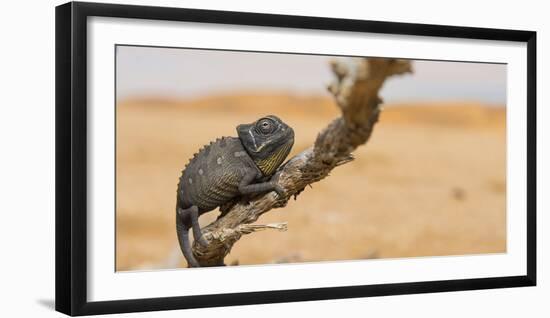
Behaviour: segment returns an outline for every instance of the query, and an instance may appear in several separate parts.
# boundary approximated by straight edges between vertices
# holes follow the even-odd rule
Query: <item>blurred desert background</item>
[[[235,246],[225,263],[253,264],[456,255],[506,252],[506,116],[504,104],[489,98],[466,98],[447,97],[436,94],[437,98],[390,98],[383,93],[399,89],[399,80],[395,79],[381,94],[386,101],[381,117],[369,142],[354,153],[356,160],[335,169],[329,177],[307,189],[283,208],[272,210],[261,217],[257,223],[288,222],[288,232],[268,230],[243,237]],[[266,114],[276,114],[295,129],[295,143],[291,156],[311,146],[318,132],[340,113],[322,84],[317,91],[291,91],[272,85],[275,89],[259,87],[195,94],[126,93],[117,95],[116,204],[116,269],[120,271],[186,267],[177,242],[174,222],[177,183],[183,167],[201,146],[220,136],[235,136],[236,125],[253,121]],[[218,211],[202,215],[200,221],[204,226],[216,219]],[[117,86],[124,80],[124,68],[117,68]],[[414,81],[415,73],[406,80]]]

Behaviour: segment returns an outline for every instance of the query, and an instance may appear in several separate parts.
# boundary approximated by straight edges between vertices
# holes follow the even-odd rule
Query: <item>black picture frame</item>
[[[55,309],[69,315],[83,315],[193,308],[300,301],[467,290],[525,286],[536,286],[536,32],[512,30],[341,19],[318,17],[281,15],[128,5],[71,2],[56,7],[56,234],[56,286]],[[306,29],[330,30],[373,33],[525,42],[527,46],[527,202],[526,210],[527,222],[527,274],[522,276],[450,280],[343,287],[286,290],[207,295],[87,302],[87,220],[86,216],[87,200],[87,39],[87,18],[91,16],[196,22]]]

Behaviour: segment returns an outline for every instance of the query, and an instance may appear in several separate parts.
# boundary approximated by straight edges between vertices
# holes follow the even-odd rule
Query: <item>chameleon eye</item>
[[[266,118],[259,121],[256,127],[259,132],[263,134],[269,134],[273,132],[275,126],[272,121],[272,120]]]

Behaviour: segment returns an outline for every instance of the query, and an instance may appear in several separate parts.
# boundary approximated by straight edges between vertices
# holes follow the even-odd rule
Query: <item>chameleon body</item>
[[[250,124],[244,124],[237,126],[238,137],[222,137],[201,148],[188,163],[182,172],[178,185],[176,211],[176,228],[179,242],[182,252],[190,267],[199,267],[200,265],[193,255],[188,235],[189,229],[193,229],[193,236],[198,243],[203,245],[207,244],[202,235],[198,220],[199,216],[231,201],[240,195],[252,195],[272,191],[276,191],[278,195],[284,195],[284,191],[274,182],[268,181],[285,159],[293,146],[294,140],[294,130],[275,116],[271,115],[262,118]]]

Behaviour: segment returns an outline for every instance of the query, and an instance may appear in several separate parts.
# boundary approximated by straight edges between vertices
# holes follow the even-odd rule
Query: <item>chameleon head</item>
[[[257,165],[262,171],[264,175],[270,175],[274,173],[277,168],[285,159],[293,146],[294,140],[294,130],[277,117],[272,115],[261,118],[254,122],[249,124],[244,124],[237,126],[237,131],[239,138],[247,152]]]

